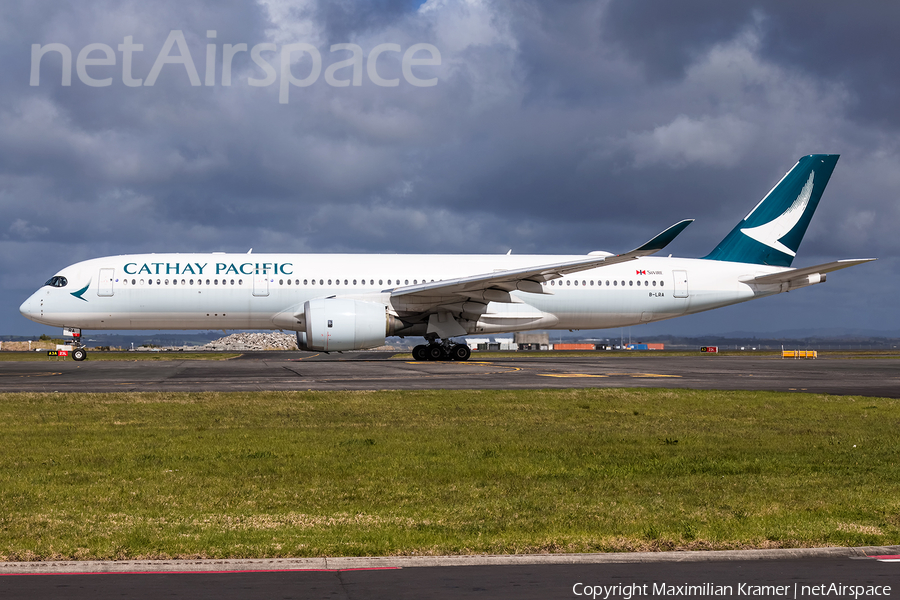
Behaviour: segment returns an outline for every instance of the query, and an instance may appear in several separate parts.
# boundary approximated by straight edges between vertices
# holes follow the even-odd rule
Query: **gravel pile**
[[[226,351],[241,350],[297,350],[296,336],[278,332],[272,333],[235,333],[208,343],[204,347],[210,350]]]

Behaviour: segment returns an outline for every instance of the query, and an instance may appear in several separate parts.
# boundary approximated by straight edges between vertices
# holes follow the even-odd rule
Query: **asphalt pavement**
[[[676,357],[661,355],[574,357],[522,356],[480,359],[476,353],[468,362],[420,362],[392,358],[394,353],[358,352],[330,355],[300,352],[253,352],[235,359],[218,361],[180,360],[155,361],[131,360],[127,352],[117,361],[51,359],[34,362],[0,362],[0,392],[26,391],[45,392],[321,390],[510,389],[638,387],[738,390],[795,391],[900,398],[900,363],[897,359],[859,358],[784,359],[773,357],[716,356]]]

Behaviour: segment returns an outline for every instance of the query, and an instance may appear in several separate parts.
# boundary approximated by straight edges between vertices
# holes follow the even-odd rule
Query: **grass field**
[[[0,394],[0,560],[179,557],[244,557],[609,551],[900,544],[900,400],[798,394],[645,389],[493,391],[92,394]]]

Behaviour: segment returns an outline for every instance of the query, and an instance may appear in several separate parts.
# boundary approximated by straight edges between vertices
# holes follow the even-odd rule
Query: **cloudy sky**
[[[574,253],[629,250],[681,218],[698,219],[668,250],[681,257],[706,255],[803,154],[836,153],[842,156],[793,266],[804,266],[841,258],[878,257],[880,261],[833,274],[825,285],[641,329],[646,332],[709,333],[838,327],[899,331],[900,179],[900,3],[890,2],[651,0],[567,1],[410,0],[78,1],[33,0],[0,4],[0,333],[25,334],[56,331],[25,320],[17,311],[19,303],[59,269],[78,260],[116,253],[213,251],[260,252]],[[361,67],[328,68],[355,55],[343,43],[362,49]],[[59,47],[72,54],[67,67]]]

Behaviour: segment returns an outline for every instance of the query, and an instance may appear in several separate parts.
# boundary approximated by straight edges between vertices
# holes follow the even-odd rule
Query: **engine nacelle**
[[[384,345],[391,321],[387,312],[387,307],[383,304],[343,298],[318,298],[305,302],[304,311],[306,331],[302,336],[298,331],[298,345],[303,349],[322,351],[335,351],[367,349]]]

